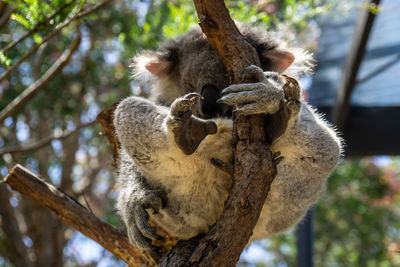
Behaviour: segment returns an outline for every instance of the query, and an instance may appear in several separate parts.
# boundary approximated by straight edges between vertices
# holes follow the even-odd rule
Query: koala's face
[[[191,92],[198,92],[204,97],[200,102],[198,113],[201,117],[208,118],[231,115],[231,109],[229,106],[215,102],[220,98],[220,92],[225,88],[230,85],[229,77],[223,64],[219,59],[216,53],[209,43],[202,34],[198,33],[191,38],[183,40],[176,71],[179,73],[179,85],[182,89],[184,94]]]
[[[231,115],[231,108],[225,105],[216,102],[220,97],[220,92],[225,88],[230,85],[230,80],[224,66],[204,35],[199,28],[197,28],[176,39],[170,40],[164,43],[157,52],[149,53],[144,56],[145,60],[145,69],[158,79],[156,91],[158,103],[171,104],[173,100],[190,92],[198,92],[204,97],[198,106],[198,110],[193,110],[194,114],[204,118],[208,118]],[[270,38],[268,33],[257,28],[253,28],[239,22],[239,29],[246,39],[256,50],[260,59],[262,69],[266,71],[273,71],[282,72],[290,66],[294,60],[294,56],[290,51],[279,48],[279,43]]]

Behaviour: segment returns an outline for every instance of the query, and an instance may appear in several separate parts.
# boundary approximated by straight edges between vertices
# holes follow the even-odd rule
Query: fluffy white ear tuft
[[[133,68],[133,72],[134,76],[155,76],[159,78],[166,74],[171,64],[171,62],[164,60],[162,55],[155,52],[146,51],[139,55],[134,58],[132,66]]]

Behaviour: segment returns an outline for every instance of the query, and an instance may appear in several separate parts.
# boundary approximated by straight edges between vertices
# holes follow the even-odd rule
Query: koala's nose
[[[223,105],[221,104],[216,102],[220,97],[219,89],[216,86],[212,85],[206,85],[201,88],[201,94],[203,98],[200,103],[200,107],[202,115],[206,118],[213,118],[222,115],[223,109]]]

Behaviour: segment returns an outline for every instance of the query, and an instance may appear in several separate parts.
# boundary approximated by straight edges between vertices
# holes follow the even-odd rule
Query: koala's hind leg
[[[265,116],[266,136],[268,143],[271,144],[285,132],[288,127],[289,123],[296,118],[299,113],[301,107],[300,96],[300,87],[297,81],[294,79],[285,75],[281,75],[285,78],[286,82],[283,86],[283,89],[285,97],[284,99],[280,101],[279,110],[278,112],[273,114],[269,114]]]
[[[170,110],[170,115],[167,121],[167,125],[174,135],[175,141],[177,145],[185,154],[189,155],[195,152],[197,148],[205,137],[210,134],[215,134],[217,131],[217,126],[213,121],[203,120],[192,115],[191,107],[195,104],[197,99],[202,97],[197,93],[190,93],[175,100],[172,104]]]
[[[122,150],[119,173],[118,175],[119,185],[118,189],[119,193],[117,203],[118,209],[121,216],[127,227],[127,232],[130,242],[141,248],[156,250],[159,249],[152,245],[152,240],[160,240],[162,237],[157,234],[156,229],[148,224],[149,216],[146,210],[151,209],[154,215],[166,206],[167,200],[165,192],[160,188],[153,188],[148,184],[146,180],[132,161],[126,152]]]

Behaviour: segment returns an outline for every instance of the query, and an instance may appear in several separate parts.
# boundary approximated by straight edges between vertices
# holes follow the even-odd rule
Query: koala
[[[206,232],[216,221],[223,209],[232,181],[232,174],[218,167],[215,161],[229,163],[233,162],[232,147],[232,108],[240,115],[264,114],[267,140],[273,153],[282,155],[277,166],[277,174],[273,182],[250,241],[263,238],[286,230],[300,221],[308,209],[317,199],[327,178],[336,166],[341,154],[341,142],[336,133],[300,96],[300,89],[296,87],[289,90],[285,87],[286,80],[282,74],[292,75],[308,72],[311,66],[311,56],[300,49],[289,49],[281,42],[274,39],[271,33],[243,24],[237,24],[241,33],[256,50],[262,67],[250,66],[242,74],[247,83],[232,85],[225,67],[199,28],[194,29],[182,36],[164,43],[154,52],[145,51],[134,59],[134,73],[149,91],[149,99],[132,96],[121,101],[113,114],[116,134],[121,145],[120,164],[118,175],[119,189],[117,207],[127,228],[129,240],[142,249],[157,249],[151,242],[162,238],[154,227],[149,224],[149,219],[171,236],[184,240]]]

